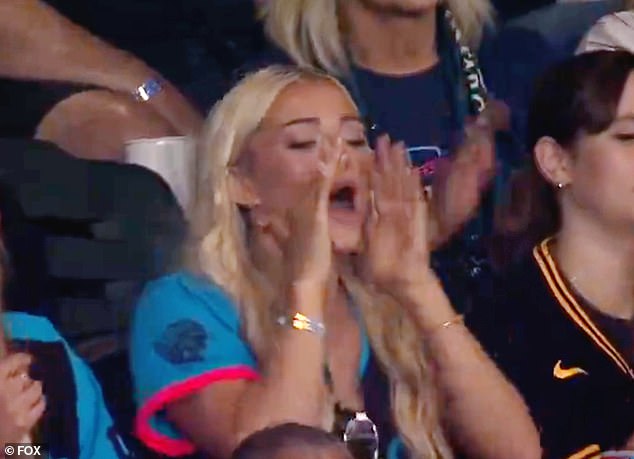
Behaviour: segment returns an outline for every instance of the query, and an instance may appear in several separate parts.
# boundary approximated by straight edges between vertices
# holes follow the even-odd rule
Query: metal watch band
[[[135,90],[133,94],[136,100],[144,102],[148,101],[162,91],[163,87],[159,79],[155,78],[151,78],[146,81],[142,84]]]

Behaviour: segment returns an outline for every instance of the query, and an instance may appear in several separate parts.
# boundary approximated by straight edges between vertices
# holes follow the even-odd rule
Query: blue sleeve
[[[75,355],[73,351],[67,347],[75,379],[77,391],[77,410],[79,421],[79,437],[80,459],[102,458],[107,459],[122,459],[130,456],[128,451],[123,442],[115,430],[112,419],[106,407],[100,386],[91,370],[85,362]]]
[[[257,378],[255,358],[247,343],[242,339],[238,312],[230,298],[219,288],[207,280],[182,273],[162,278],[148,285],[137,306],[131,332],[131,367],[135,388],[135,395],[138,408],[136,423],[136,435],[149,447],[161,453],[173,456],[194,453],[194,446],[180,435],[164,416],[166,406],[174,401],[192,394],[215,382],[220,381]]]

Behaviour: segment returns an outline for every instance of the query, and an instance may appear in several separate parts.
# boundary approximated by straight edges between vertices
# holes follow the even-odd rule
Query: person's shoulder
[[[2,319],[6,331],[11,339],[20,340],[35,340],[43,342],[55,342],[63,340],[59,333],[47,318],[20,312],[4,312]]]
[[[151,321],[172,320],[176,318],[193,317],[221,322],[226,326],[233,328],[240,322],[238,310],[234,301],[224,289],[202,274],[196,274],[189,271],[179,271],[164,276],[148,283],[138,302],[135,312],[136,321]]]
[[[502,25],[493,32],[488,34],[480,49],[481,53],[489,65],[496,63],[495,60],[502,57],[513,62],[525,62],[528,64],[533,64],[537,62],[552,62],[562,58],[561,54],[538,32],[530,29],[512,25]]]
[[[143,297],[184,297],[190,296],[198,298],[203,297],[209,298],[210,297],[216,298],[229,299],[225,292],[216,284],[201,274],[197,274],[187,271],[179,271],[164,276],[149,282],[144,289]]]

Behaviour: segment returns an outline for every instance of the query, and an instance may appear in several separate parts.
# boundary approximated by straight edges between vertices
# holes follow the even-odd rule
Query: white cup
[[[179,204],[187,216],[191,210],[195,198],[196,164],[197,166],[195,142],[191,137],[162,137],[161,138],[141,139],[130,141],[125,144],[125,163],[134,164],[150,169],[162,177],[169,185]]]

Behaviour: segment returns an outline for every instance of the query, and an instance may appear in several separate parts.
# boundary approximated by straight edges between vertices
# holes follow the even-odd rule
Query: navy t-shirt
[[[452,128],[452,113],[448,89],[439,64],[427,70],[403,76],[390,76],[378,74],[370,70],[357,68],[353,72],[359,92],[362,96],[366,111],[371,115],[379,133],[388,132],[393,140],[405,142],[412,158],[416,164],[441,156],[447,155],[452,144],[452,136],[456,135]]]

